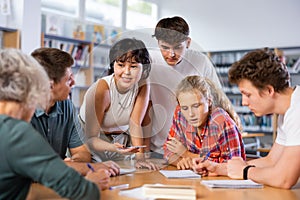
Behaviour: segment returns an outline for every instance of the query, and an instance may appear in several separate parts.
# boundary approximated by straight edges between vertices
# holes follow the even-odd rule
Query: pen
[[[208,159],[210,155],[210,150],[206,155],[201,162],[203,162]]]
[[[95,170],[90,163],[87,163],[87,167],[93,172],[95,172]]]
[[[109,190],[120,189],[124,189],[129,187],[129,184],[120,184],[122,185],[111,186],[110,185]]]

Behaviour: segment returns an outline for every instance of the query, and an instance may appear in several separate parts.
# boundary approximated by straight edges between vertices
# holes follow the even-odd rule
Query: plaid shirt
[[[169,132],[169,135],[164,145],[164,158],[168,159],[174,153],[167,149],[166,144],[170,137],[174,137],[180,141],[185,147],[186,145],[188,151],[195,154],[199,154],[200,157],[204,156],[210,151],[210,155],[209,160],[220,163],[225,162],[233,156],[240,156],[245,160],[246,158],[244,146],[241,135],[235,123],[228,113],[221,108],[215,108],[209,116],[208,119],[202,129],[198,132],[196,128],[188,124],[187,120],[185,118],[181,112],[180,106],[177,106],[173,118],[173,122]]]

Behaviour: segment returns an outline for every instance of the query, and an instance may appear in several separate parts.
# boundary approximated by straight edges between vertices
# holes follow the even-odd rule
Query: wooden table
[[[111,186],[123,184],[128,183],[130,188],[139,187],[145,184],[153,184],[157,183],[175,185],[192,185],[196,187],[197,199],[202,200],[238,200],[242,199],[251,200],[263,200],[267,199],[278,200],[300,200],[300,186],[296,189],[288,190],[274,188],[266,186],[261,189],[209,189],[202,185],[200,182],[201,179],[167,179],[157,171],[151,171],[143,169],[141,170],[137,170],[135,173],[131,174],[114,177],[111,178]],[[116,189],[117,190],[109,190],[101,191],[101,200],[131,200],[133,199],[125,196],[120,196],[119,193],[120,190]],[[47,193],[48,195],[47,199],[59,199],[59,197],[52,191],[36,183],[31,189],[31,194],[36,193],[44,194]],[[203,177],[202,180],[217,179],[228,179],[228,177]],[[40,199],[37,194],[34,198],[34,194],[30,199]],[[176,169],[172,166],[168,166],[164,169]]]

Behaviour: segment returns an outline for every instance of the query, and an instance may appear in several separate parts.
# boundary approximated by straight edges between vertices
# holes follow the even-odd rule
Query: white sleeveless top
[[[104,132],[127,131],[129,127],[129,121],[130,117],[138,91],[138,84],[136,83],[133,88],[124,94],[119,93],[116,86],[114,79],[114,74],[101,78],[106,81],[108,85],[110,93],[110,100],[111,100],[109,109],[105,112],[100,132]],[[86,123],[86,112],[89,116],[91,114],[95,116],[94,110],[88,107],[94,108],[94,104],[93,106],[86,107],[87,98],[95,98],[94,95],[88,95],[91,94],[95,94],[98,83],[100,79],[92,85],[87,92],[80,110],[80,116],[87,126],[89,122]],[[93,100],[88,102],[94,102]],[[97,121],[96,119],[92,121]],[[85,109],[91,110],[89,111]]]

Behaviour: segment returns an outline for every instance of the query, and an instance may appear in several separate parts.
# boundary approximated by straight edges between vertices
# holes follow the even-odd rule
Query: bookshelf
[[[91,84],[95,81],[95,77],[98,78],[101,76],[105,75],[106,63],[106,59],[108,59],[108,53],[110,46],[108,45],[97,44],[87,40],[76,39],[43,33],[41,37],[41,47],[47,47],[58,48],[67,52],[71,54],[74,59],[74,66],[73,64],[72,69],[75,79],[75,85],[72,89],[71,98],[76,107],[79,108],[82,104],[85,93]],[[106,51],[107,53],[107,58],[106,55]]]
[[[222,88],[232,103],[236,111],[240,116],[244,131],[253,133],[260,132],[267,133],[271,133],[273,129],[272,126],[272,116],[256,117],[246,106],[242,106],[242,97],[239,90],[237,86],[229,83],[228,76],[228,71],[231,64],[238,60],[250,50],[237,50],[235,51],[231,51],[209,52],[209,56],[214,64],[215,64],[216,70],[222,84],[223,88]]]
[[[20,47],[20,34],[19,30],[10,28],[2,27],[0,25],[0,44],[1,48],[15,48],[19,49]]]
[[[109,51],[111,46],[107,44],[99,44],[95,43],[94,45],[93,54],[93,58],[94,76],[94,81],[108,74],[109,62]]]
[[[75,61],[72,69],[75,79],[75,85],[72,90],[71,98],[76,107],[79,108],[82,104],[85,93],[91,84],[99,78],[103,76],[107,75],[107,71],[109,62],[108,56],[110,45],[104,44],[95,43],[91,41],[87,40],[83,40],[60,36],[48,34],[42,34],[41,39],[41,47],[49,47],[58,48],[67,52],[71,54]]]
[[[268,146],[272,145],[273,142],[276,135],[276,122],[273,115],[268,115],[260,117],[256,117],[246,106],[242,106],[242,97],[239,90],[237,86],[229,83],[228,76],[228,71],[231,64],[238,60],[242,58],[245,54],[254,49],[245,49],[247,50],[216,51],[207,53],[210,58],[215,65],[216,71],[223,86],[223,90],[226,94],[232,103],[236,111],[239,115],[245,132],[256,134],[257,133],[263,133],[267,137],[268,137],[268,141],[265,140],[262,144]],[[286,63],[291,76],[291,86],[295,85],[300,84],[300,47],[284,47],[280,48],[269,48],[274,50],[277,55]],[[274,137],[269,137],[267,136],[272,136]],[[257,149],[252,149],[255,151]]]

